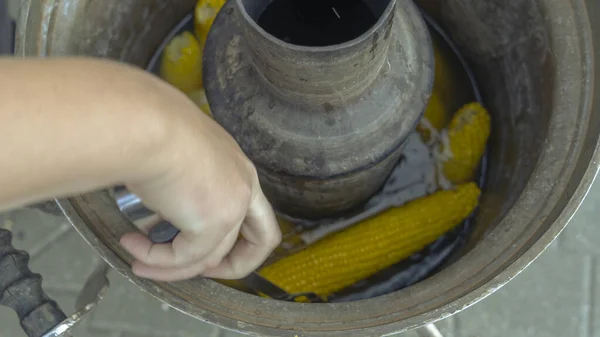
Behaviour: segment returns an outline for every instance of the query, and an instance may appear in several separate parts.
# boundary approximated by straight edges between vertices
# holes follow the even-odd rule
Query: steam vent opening
[[[373,1],[365,0],[276,0],[266,5],[263,11],[257,10],[256,5],[251,1],[245,1],[246,8],[255,7],[249,12],[258,25],[268,33],[281,40],[294,45],[313,47],[320,47],[341,44],[358,38],[376,24],[378,20],[389,4],[391,0],[377,0]]]

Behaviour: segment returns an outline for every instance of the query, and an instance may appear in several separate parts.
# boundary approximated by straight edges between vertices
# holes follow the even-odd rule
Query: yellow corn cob
[[[451,85],[452,75],[446,61],[443,56],[437,44],[433,44],[435,63],[435,70],[434,83],[431,97],[424,113],[423,120],[419,125],[417,129],[424,141],[427,142],[432,138],[431,132],[439,132],[447,126],[452,112],[448,110],[448,95],[457,90]]]
[[[453,68],[449,65],[445,56],[440,48],[439,43],[434,43],[433,46],[435,65],[435,74],[433,90],[435,92],[440,96],[441,101],[446,103],[453,100],[452,94],[456,92],[456,86],[453,80],[455,79],[455,74],[453,74]],[[452,112],[448,112],[446,117],[448,120]],[[446,127],[448,121],[441,127]]]
[[[259,271],[262,276],[292,294],[310,292],[325,297],[372,275],[408,257],[433,242],[441,235],[452,229],[472,213],[478,202],[480,191],[475,183],[458,186],[455,190],[445,190],[414,201],[401,207],[388,210],[379,215],[347,229],[324,238],[313,245],[263,268]]]
[[[209,32],[212,25],[218,13],[224,4],[225,4],[226,0],[199,0],[196,5],[195,10],[194,24],[195,28],[195,33],[199,40],[201,45],[204,46]]]
[[[202,88],[202,51],[199,43],[192,33],[188,32],[184,32],[177,36],[170,41],[163,52],[160,72],[160,76],[169,83],[184,92],[188,93]]]
[[[436,156],[442,160],[442,167],[443,173],[446,179],[455,184],[459,184],[473,180],[474,175],[484,153],[485,149],[490,133],[490,117],[486,109],[478,103],[471,103],[464,106],[456,113],[442,138],[438,147]]]
[[[424,141],[427,142],[432,138],[432,133],[436,133],[443,129],[447,125],[448,121],[448,113],[443,103],[442,102],[438,93],[434,91],[429,101],[424,114],[423,119],[418,126],[417,129],[421,136]]]
[[[204,89],[198,89],[198,90],[191,92],[187,94],[190,99],[204,112],[211,117],[212,115],[207,99]]]

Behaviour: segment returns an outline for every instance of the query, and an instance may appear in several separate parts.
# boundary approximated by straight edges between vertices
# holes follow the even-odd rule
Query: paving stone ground
[[[596,220],[600,213],[600,184],[596,184],[568,228],[554,244],[525,271],[498,292],[469,309],[438,324],[445,337],[600,337],[600,308],[595,304],[600,303],[600,250],[596,243],[600,241],[600,227]],[[0,215],[0,226],[10,228],[14,234],[14,245],[31,253],[31,269],[43,275],[45,289],[69,313],[73,312],[75,297],[98,261],[98,257],[70,226],[63,217],[49,214],[53,210],[47,208],[43,211],[36,209],[21,209]],[[75,337],[235,337],[239,334],[222,330],[195,320],[168,307],[146,294],[116,273],[110,272],[111,286],[107,296],[76,331]],[[15,314],[4,308],[0,308],[0,337],[26,337],[18,325]],[[415,332],[398,337],[416,337]]]

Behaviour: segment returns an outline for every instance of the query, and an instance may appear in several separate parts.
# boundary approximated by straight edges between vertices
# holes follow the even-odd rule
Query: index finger
[[[282,236],[276,217],[270,204],[262,192],[259,192],[250,205],[247,215],[240,231],[242,235],[232,250],[222,261],[218,266],[203,273],[203,276],[207,277],[225,279],[239,279],[244,277],[256,270],[279,244]]]

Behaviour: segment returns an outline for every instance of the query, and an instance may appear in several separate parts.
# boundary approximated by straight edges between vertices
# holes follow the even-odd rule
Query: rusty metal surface
[[[600,38],[600,5],[597,1],[509,0],[450,0],[445,2],[424,1],[431,13],[444,13],[442,20],[469,59],[483,88],[484,98],[494,118],[490,157],[489,179],[476,222],[477,236],[454,262],[432,277],[401,291],[364,301],[335,304],[307,304],[278,302],[243,293],[204,279],[168,284],[156,283],[134,277],[129,268],[130,258],[118,244],[118,236],[135,228],[124,219],[106,192],[99,192],[60,201],[61,206],[82,236],[117,270],[143,289],[193,317],[227,328],[259,336],[382,336],[411,329],[449,316],[477,302],[498,289],[530,264],[561,232],[581,203],[597,174],[599,162],[600,109],[600,79],[593,68],[599,57],[594,54],[592,40]],[[89,54],[119,58],[142,66],[168,30],[164,25],[173,25],[193,7],[194,0],[183,0],[165,10],[172,16],[151,12],[166,5],[163,1],[109,0],[102,2],[103,12],[128,12],[130,22],[106,20],[106,14],[89,11],[82,29],[76,30],[63,15],[71,14],[68,9],[94,7],[93,0],[36,1],[25,0],[23,4],[31,9],[21,14],[18,37],[19,55]],[[113,48],[122,41],[118,36],[148,25],[153,27],[143,38],[156,43],[136,44],[137,51]],[[140,24],[144,7],[154,19]],[[61,30],[48,24],[61,21]],[[70,30],[79,32],[77,36],[68,35]],[[99,43],[109,48],[95,48]]]
[[[259,28],[248,13],[268,1],[245,2],[241,0],[232,0],[227,3],[215,20],[204,51],[204,72],[206,93],[214,118],[233,136],[244,151],[257,166],[262,188],[273,205],[283,213],[303,218],[317,218],[340,214],[368,200],[383,184],[400,157],[403,143],[421,118],[432,89],[433,81],[433,52],[427,28],[413,3],[408,0],[387,1],[378,23],[359,38],[339,45],[319,48],[291,45],[276,39]]]

